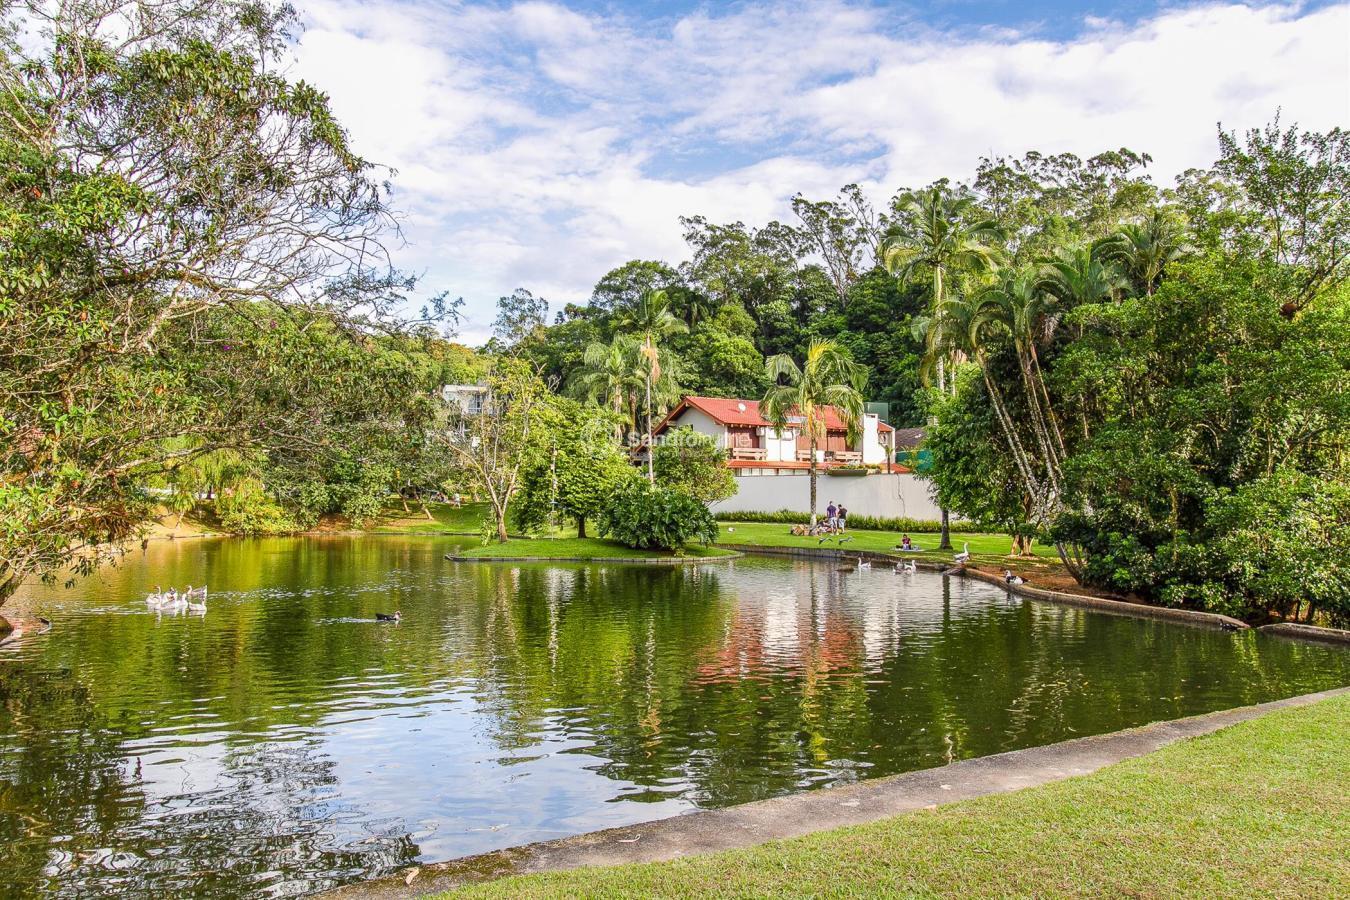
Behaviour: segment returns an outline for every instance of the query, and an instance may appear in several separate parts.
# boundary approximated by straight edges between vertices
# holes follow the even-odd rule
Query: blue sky
[[[880,204],[897,190],[941,177],[967,178],[981,155],[1071,151],[1083,155],[1124,146],[1152,154],[1156,182],[1214,159],[1216,122],[1239,129],[1262,124],[1281,108],[1284,120],[1319,130],[1350,123],[1350,4],[1336,4],[949,2],[923,5],[779,0],[728,4],[673,2],[504,2],[297,0],[306,28],[296,47],[295,73],[328,91],[359,152],[396,170],[394,203],[402,213],[404,238],[395,262],[422,275],[426,293],[446,290],[468,301],[463,337],[473,343],[486,338],[496,297],[523,285],[559,306],[584,299],[602,273],[630,258],[683,259],[680,214],[757,224],[791,216],[787,201],[796,191],[821,199],[856,181]]]

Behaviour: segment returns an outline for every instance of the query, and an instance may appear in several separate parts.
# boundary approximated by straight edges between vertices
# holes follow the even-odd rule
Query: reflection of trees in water
[[[6,896],[92,896],[117,891],[140,896],[153,891],[162,896],[242,896],[279,888],[289,872],[291,892],[337,885],[356,875],[393,871],[416,859],[418,850],[399,823],[355,846],[336,847],[325,796],[337,788],[332,761],[316,756],[317,747],[304,743],[247,745],[219,759],[220,773],[206,794],[147,788],[147,779],[191,780],[192,749],[170,747],[128,756],[124,729],[94,704],[90,691],[68,672],[42,672],[7,665],[0,669],[0,846],[4,846]],[[169,761],[153,773],[154,756]],[[170,760],[184,758],[181,770]]]
[[[0,666],[0,847],[4,847],[4,881],[19,896],[46,894],[60,887],[63,869],[76,864],[82,849],[106,846],[106,837],[119,834],[143,815],[143,798],[136,787],[134,771],[127,772],[116,733],[104,727],[87,690],[67,671],[37,671],[7,664]],[[53,839],[76,835],[75,840],[53,845]]]

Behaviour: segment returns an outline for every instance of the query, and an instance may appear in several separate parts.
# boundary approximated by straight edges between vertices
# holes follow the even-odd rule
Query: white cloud
[[[1153,154],[1158,181],[1213,159],[1215,122],[1240,129],[1264,123],[1281,107],[1284,121],[1322,130],[1350,121],[1350,5],[1305,12],[1298,6],[1210,5],[1173,9],[1134,25],[1087,18],[1075,39],[1052,41],[1000,28],[948,35],[879,11],[842,4],[765,3],[721,15],[704,10],[662,24],[583,14],[546,1],[497,6],[313,0],[303,6],[307,27],[297,48],[296,72],[326,90],[360,153],[398,170],[396,204],[405,212],[402,266],[426,273],[425,288],[463,294],[469,301],[468,339],[484,338],[495,298],[521,285],[560,303],[584,299],[600,274],[631,257],[681,259],[680,214],[758,223],[786,215],[790,195],[826,196],[852,180],[870,186],[881,201],[899,186],[969,175],[980,155],[1069,151],[1084,154],[1125,146]]]

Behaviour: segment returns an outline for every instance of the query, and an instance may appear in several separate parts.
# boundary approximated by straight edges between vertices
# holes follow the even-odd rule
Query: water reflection
[[[891,773],[1350,682],[1350,655],[1343,650],[1109,616],[1017,600],[990,586],[877,570],[845,574],[831,566],[764,558],[680,568],[452,564],[441,558],[451,544],[439,538],[331,538],[161,543],[72,592],[40,591],[29,597],[58,627],[0,651],[0,852],[11,887],[25,894],[291,895],[397,869],[418,859],[439,858]],[[154,586],[192,582],[213,587],[206,617],[157,618],[141,600]],[[375,612],[402,610],[398,626],[373,622]]]

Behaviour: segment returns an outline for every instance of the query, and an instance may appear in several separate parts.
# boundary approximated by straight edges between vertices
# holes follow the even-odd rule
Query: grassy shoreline
[[[631,559],[638,560],[656,560],[715,559],[736,556],[737,552],[713,546],[687,545],[680,554],[663,551],[633,549],[615,541],[596,538],[565,537],[561,538],[515,538],[504,544],[495,543],[462,551],[455,555],[466,558],[490,560],[495,558],[512,559],[524,558],[543,560]]]
[[[1337,896],[1350,884],[1350,857],[1345,856],[1345,834],[1350,833],[1350,755],[1344,754],[1344,735],[1350,732],[1350,696],[1341,695],[1305,707],[1281,710],[1102,769],[1091,775],[755,847],[677,860],[508,878],[441,895],[457,897],[800,896]]]

